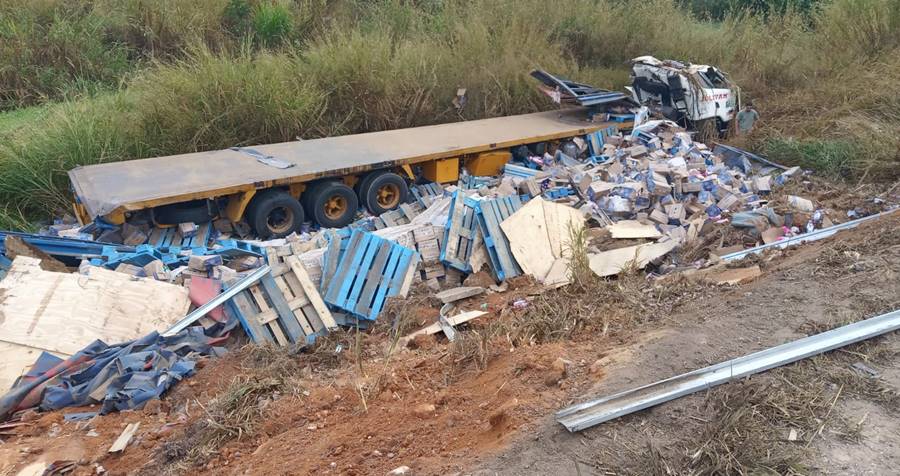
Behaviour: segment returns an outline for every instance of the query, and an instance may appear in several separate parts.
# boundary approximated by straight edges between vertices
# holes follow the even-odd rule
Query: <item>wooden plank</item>
[[[521,270],[518,265],[514,260],[509,247],[509,243],[499,225],[503,220],[503,211],[509,216],[510,209],[506,208],[501,212],[497,206],[497,202],[489,203],[483,211],[483,217],[485,224],[484,235],[490,235],[492,239],[493,251],[491,257],[498,261],[494,264],[500,267],[494,272],[500,280],[507,279],[521,274]]]
[[[119,436],[110,447],[108,451],[110,453],[118,453],[124,450],[130,442],[140,426],[140,422],[135,422],[133,423],[129,423]]]
[[[233,306],[232,310],[236,311],[236,315],[243,325],[245,330],[253,342],[260,343],[274,340],[272,334],[254,318],[259,314],[259,310],[255,309],[247,292],[245,291],[238,294],[231,299]]]
[[[259,284],[250,287],[249,290],[257,306],[260,310],[260,314],[264,315],[265,322],[259,322],[260,319],[259,314],[248,319],[255,319],[261,325],[265,324],[274,336],[276,342],[280,345],[285,346],[290,345],[290,341],[279,326],[277,322],[270,324],[268,323],[277,317],[277,311],[272,311],[273,319],[268,319],[267,311],[270,311],[271,309],[263,293]]]
[[[273,277],[273,280],[278,289],[280,290],[284,298],[289,301],[293,299],[295,296],[291,290],[283,276]],[[288,270],[290,268],[284,267]]]
[[[300,308],[306,319],[312,328],[313,332],[309,334],[327,332],[327,328],[324,323],[319,316],[314,306],[308,304]]]
[[[387,297],[395,295],[396,291],[392,293],[393,278],[401,261],[402,252],[405,248],[397,246],[391,248],[383,276],[383,280],[375,295],[371,306],[367,315],[369,319],[375,319],[382,309]]]
[[[393,248],[389,241],[384,241],[379,248],[373,263],[366,276],[365,282],[365,286],[358,300],[355,308],[355,312],[365,315],[369,315],[372,309],[372,305],[373,299],[377,290],[382,283],[382,277],[384,274],[388,259],[391,254]]]
[[[305,270],[300,263],[298,257],[287,257],[286,262],[292,269],[294,275],[299,282],[311,304],[314,308],[324,326],[329,330],[338,328],[334,320],[332,315]]]
[[[356,269],[362,259],[362,255],[354,252],[360,245],[364,237],[363,233],[354,232],[351,236],[347,249],[345,253],[349,253],[350,261],[344,266],[339,266],[344,263],[342,261],[336,269],[336,274],[332,279],[326,291],[326,295],[325,300],[339,306],[345,301],[341,298],[347,294],[352,284],[352,278],[351,269]],[[348,258],[344,256],[344,262]]]
[[[320,284],[323,291],[327,290],[332,279],[336,271],[340,256],[341,242],[341,238],[335,233],[331,233],[329,236],[328,243],[322,270],[322,276]]]
[[[416,272],[419,266],[420,261],[420,257],[417,253],[411,252],[409,262],[405,264],[407,271],[401,278],[399,289],[395,295],[407,297],[410,288],[415,278]]]
[[[449,220],[447,231],[446,247],[441,257],[442,260],[457,260],[461,237],[459,232],[462,228],[462,224],[465,208],[463,203],[464,197],[461,191],[457,190],[454,194],[451,203]]]
[[[293,312],[271,276],[266,275],[261,278],[260,283],[263,287],[271,300],[281,319],[278,320],[290,338],[292,342],[301,342],[305,341],[305,334],[297,321],[294,317]]]
[[[297,277],[293,271],[292,267],[286,262],[285,265],[289,272],[285,273],[283,277],[289,288],[292,295],[297,296],[305,296],[306,293],[299,281]],[[299,266],[302,268],[302,265]]]
[[[390,246],[386,240],[383,240],[373,235],[367,234],[364,240],[366,244],[365,253],[356,269],[355,280],[345,302],[348,309],[353,310],[358,302],[359,297],[366,283],[368,271],[371,267],[377,253],[382,245]]]
[[[487,312],[481,311],[469,311],[446,318],[446,320],[450,325],[455,326],[469,321],[487,314]],[[440,324],[436,322],[401,338],[401,341],[405,343],[417,336],[422,335],[431,335],[442,331]]]
[[[277,322],[273,323],[273,321],[278,321],[279,315],[276,309],[269,309],[260,313],[255,316],[254,321],[261,325],[265,325],[270,326],[274,325],[277,326]]]
[[[315,332],[314,327],[307,317],[304,312],[304,307],[308,305],[309,301],[303,297],[302,300],[296,300],[288,303],[292,311],[292,316],[285,319],[295,319],[303,331],[304,337],[312,335]]]

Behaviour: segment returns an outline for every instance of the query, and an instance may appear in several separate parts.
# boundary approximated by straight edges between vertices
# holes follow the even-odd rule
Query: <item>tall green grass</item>
[[[0,9],[0,33],[32,52],[17,57],[0,42],[0,82],[7,105],[64,97],[26,126],[0,132],[0,203],[31,218],[67,210],[69,197],[66,171],[81,165],[218,148],[472,119],[546,109],[551,103],[536,91],[528,72],[538,67],[596,85],[617,88],[627,83],[628,59],[645,54],[722,66],[742,86],[744,99],[754,99],[763,121],[747,142],[779,159],[816,167],[838,176],[886,180],[898,178],[900,151],[900,0],[832,0],[816,9],[764,16],[737,10],[712,23],[696,17],[673,1],[560,0],[551,9],[541,0],[446,0],[442,1],[362,0],[240,0],[158,1],[9,0]],[[458,88],[467,88],[470,102],[458,112],[451,102]],[[56,28],[73,43],[39,37]],[[9,75],[16,68],[28,74]],[[46,83],[34,80],[47,74]]]

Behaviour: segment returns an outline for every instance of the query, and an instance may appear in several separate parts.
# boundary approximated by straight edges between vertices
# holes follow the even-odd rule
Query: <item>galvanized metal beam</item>
[[[574,432],[705,389],[773,368],[784,365],[892,331],[900,329],[900,309],[895,311],[781,345],[641,387],[569,407],[558,412],[555,419],[570,431]]]
[[[786,239],[721,256],[722,261],[739,260],[751,254],[757,254],[766,249],[773,248],[785,248],[789,246],[818,240],[829,237],[841,230],[853,228],[865,222],[881,218],[896,212],[898,208],[887,211],[818,230]]]
[[[177,322],[161,335],[166,336],[172,336],[183,330],[217,307],[223,304],[245,289],[254,284],[271,271],[269,265],[264,265],[235,283],[235,284],[205,304],[199,307]]]

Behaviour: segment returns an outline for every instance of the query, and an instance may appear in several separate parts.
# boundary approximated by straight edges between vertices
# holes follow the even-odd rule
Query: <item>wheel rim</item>
[[[400,199],[400,188],[395,184],[385,184],[378,189],[376,200],[379,206],[385,209],[392,209],[399,205]]]
[[[344,197],[337,195],[331,197],[325,202],[324,209],[324,213],[327,218],[333,220],[339,219],[346,213],[348,206],[347,201]]]
[[[286,207],[276,207],[267,215],[267,226],[272,233],[275,234],[283,233],[288,231],[293,227],[294,221],[294,212],[290,209]]]

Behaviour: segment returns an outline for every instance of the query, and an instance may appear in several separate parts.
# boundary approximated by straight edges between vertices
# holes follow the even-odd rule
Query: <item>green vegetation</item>
[[[41,218],[66,210],[69,199],[66,171],[79,165],[248,144],[324,136],[526,112],[549,107],[527,74],[535,66],[609,88],[621,88],[627,80],[627,60],[645,54],[717,65],[730,73],[763,115],[760,127],[744,143],[781,161],[818,168],[825,173],[856,179],[895,180],[900,166],[900,0],[833,0],[766,9],[739,2],[711,22],[698,14],[699,0],[683,6],[674,0],[623,2],[612,0],[561,0],[548,15],[546,3],[535,0],[431,0],[414,2],[399,0],[199,0],[193,3],[174,0],[10,0],[0,5],[0,110],[42,104],[41,113],[14,120],[0,114],[0,200],[8,216]],[[470,101],[460,115],[450,103],[458,87],[468,88]],[[0,213],[0,227],[17,225]]]

